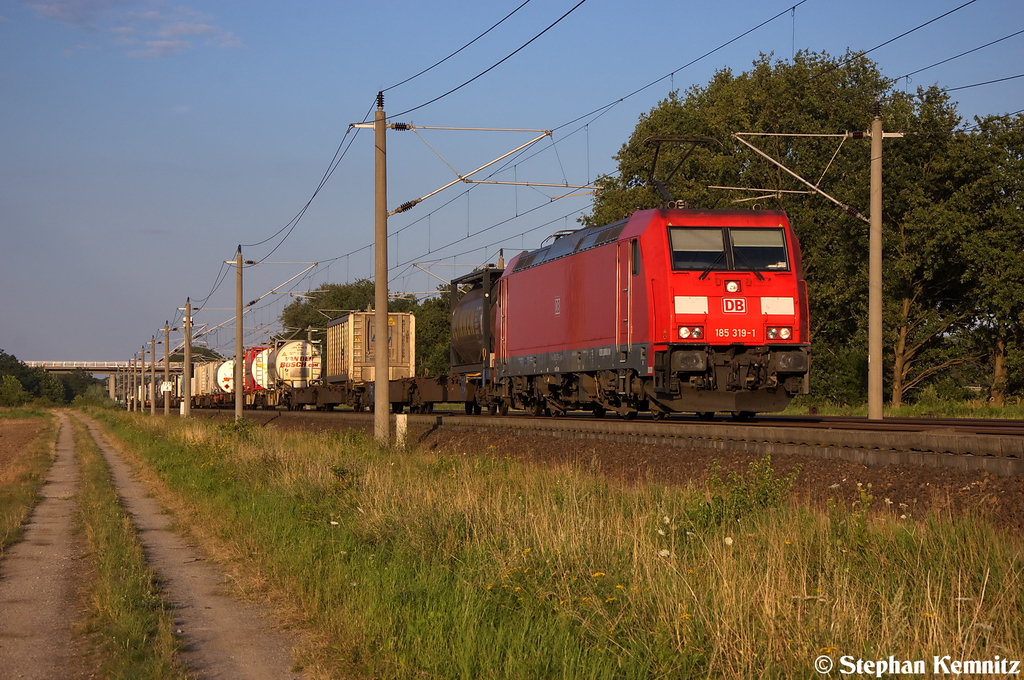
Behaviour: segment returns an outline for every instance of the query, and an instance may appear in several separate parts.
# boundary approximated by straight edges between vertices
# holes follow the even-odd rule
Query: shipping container
[[[327,327],[327,357],[325,374],[327,383],[354,382],[369,382],[375,379],[375,359],[376,345],[374,312],[349,312],[330,321]],[[389,381],[415,377],[415,317],[410,313],[390,313],[388,318]]]

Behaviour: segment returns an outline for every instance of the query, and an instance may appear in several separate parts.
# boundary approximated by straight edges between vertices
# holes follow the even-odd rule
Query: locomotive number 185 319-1
[[[714,337],[723,339],[727,338],[732,339],[756,339],[757,335],[757,330],[753,328],[718,328],[714,330]]]

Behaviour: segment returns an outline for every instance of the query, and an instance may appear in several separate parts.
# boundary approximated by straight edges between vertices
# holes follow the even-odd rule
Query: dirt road
[[[84,678],[92,677],[83,643],[74,634],[73,626],[84,614],[79,593],[83,585],[83,548],[70,532],[78,479],[70,418],[61,413],[56,461],[43,489],[44,501],[38,506],[26,528],[25,540],[8,551],[0,565],[0,675],[6,678]],[[289,637],[252,604],[239,602],[225,595],[225,576],[212,565],[205,562],[201,553],[168,529],[174,518],[164,513],[92,421],[74,413],[84,421],[110,467],[113,482],[139,534],[148,561],[161,578],[165,598],[175,615],[175,631],[184,643],[183,661],[201,678],[260,680],[303,677],[293,670]]]

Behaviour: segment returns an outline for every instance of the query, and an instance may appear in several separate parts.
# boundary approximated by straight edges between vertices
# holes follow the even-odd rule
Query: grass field
[[[29,420],[18,437],[11,430],[0,429],[5,435],[5,441],[0,447],[0,556],[6,547],[22,538],[22,525],[40,499],[38,492],[43,483],[46,472],[53,460],[58,421],[44,411],[29,409],[1,409],[0,414],[0,427],[22,427],[17,421]],[[37,428],[41,430],[31,440],[25,441],[29,431]]]
[[[949,654],[955,659],[1021,658],[1024,653],[1024,559],[1019,538],[1001,534],[980,519],[901,518],[899,510],[874,502],[866,488],[857,502],[820,511],[792,505],[788,492],[791,480],[777,476],[767,458],[706,488],[622,487],[579,468],[537,469],[489,449],[448,455],[379,451],[359,433],[283,433],[242,423],[225,425],[123,414],[101,415],[177,496],[179,517],[238,575],[244,588],[290,604],[292,619],[315,632],[301,660],[313,677],[576,678],[727,677],[820,677],[812,665],[817,657],[928,659]]]

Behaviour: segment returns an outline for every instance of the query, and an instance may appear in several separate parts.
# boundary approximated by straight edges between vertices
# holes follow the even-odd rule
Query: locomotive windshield
[[[670,227],[669,231],[672,254],[672,268],[677,271],[786,271],[790,268],[783,229],[773,228],[751,228],[685,227]]]

